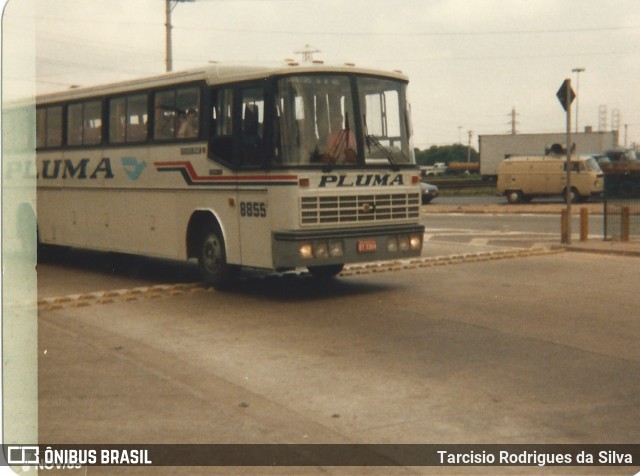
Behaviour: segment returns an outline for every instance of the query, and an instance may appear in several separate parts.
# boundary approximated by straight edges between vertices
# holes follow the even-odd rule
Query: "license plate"
[[[357,245],[357,249],[359,253],[368,253],[375,252],[377,248],[377,244],[376,240],[370,239],[372,240],[358,240]]]

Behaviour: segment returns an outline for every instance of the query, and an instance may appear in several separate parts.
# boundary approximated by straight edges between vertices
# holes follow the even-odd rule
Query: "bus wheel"
[[[226,252],[223,238],[221,232],[213,226],[209,225],[203,231],[198,252],[198,260],[200,272],[205,282],[214,286],[219,287],[232,281],[237,275],[237,267],[229,265],[226,260]]]
[[[523,199],[523,195],[521,191],[517,190],[511,190],[506,193],[506,195],[508,202],[513,204],[518,203],[520,203]]]
[[[326,279],[327,278],[331,278],[337,276],[342,270],[344,266],[343,264],[335,264],[337,265],[312,266],[308,267],[309,272],[315,277]]]

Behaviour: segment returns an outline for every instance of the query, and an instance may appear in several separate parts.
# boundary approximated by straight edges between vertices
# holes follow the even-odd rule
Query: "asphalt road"
[[[561,244],[561,227],[559,215],[549,214],[476,214],[444,213],[428,213],[429,209],[426,205],[427,213],[423,215],[422,221],[426,229],[426,237],[425,252],[430,253],[429,247],[433,247],[435,243],[460,243],[472,249],[479,246],[488,245],[503,248],[507,247],[528,248],[536,245],[551,246]],[[603,240],[603,216],[590,215],[588,222],[588,236],[590,240]],[[572,224],[574,240],[579,240],[580,222],[579,217],[574,217]]]
[[[637,318],[637,259],[573,253],[556,253],[507,257],[485,254],[513,247],[482,237],[480,225],[465,222],[464,229],[477,230],[460,238],[461,223],[448,222],[440,228],[444,239],[428,238],[423,266],[352,274],[324,284],[304,275],[275,276],[249,275],[229,292],[217,292],[198,285],[193,267],[142,259],[132,260],[85,252],[71,252],[38,264],[39,298],[59,296],[58,302],[41,305],[38,312],[39,391],[39,430],[41,442],[166,443],[630,443],[640,441],[640,322]],[[390,474],[388,469],[305,468],[304,474]],[[559,468],[554,474],[633,474],[629,469],[601,468]],[[454,253],[460,249],[485,253],[483,260],[439,261],[434,257]],[[534,468],[472,468],[471,474],[538,474]],[[394,468],[393,473],[454,474],[453,468]],[[265,474],[264,469],[223,469],[215,474]],[[188,468],[171,474],[211,474],[212,468]],[[267,474],[301,474],[299,470],[273,468]],[[91,468],[89,474],[113,474],[106,468]]]

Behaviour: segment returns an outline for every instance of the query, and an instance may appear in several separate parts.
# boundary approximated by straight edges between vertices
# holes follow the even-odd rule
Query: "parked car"
[[[429,183],[421,182],[421,200],[422,204],[426,204],[430,202],[439,195],[438,186]]]
[[[438,162],[431,166],[427,166],[422,168],[422,174],[424,177],[429,176],[435,176],[445,174],[448,170],[446,163]]]

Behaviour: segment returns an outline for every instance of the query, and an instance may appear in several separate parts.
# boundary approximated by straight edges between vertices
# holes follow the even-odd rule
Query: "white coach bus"
[[[415,164],[406,91],[408,79],[401,74],[362,69],[350,66],[332,67],[322,65],[257,68],[212,65],[206,68],[98,87],[75,89],[37,97],[37,222],[39,243],[177,259],[197,258],[204,280],[215,285],[227,283],[242,266],[282,271],[305,267],[317,276],[337,275],[345,263],[395,259],[420,255],[424,228],[419,221],[420,198],[419,171]]]

